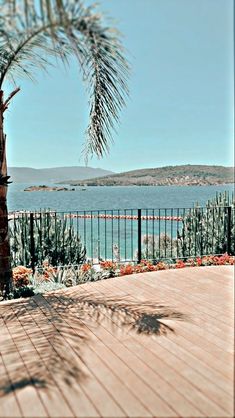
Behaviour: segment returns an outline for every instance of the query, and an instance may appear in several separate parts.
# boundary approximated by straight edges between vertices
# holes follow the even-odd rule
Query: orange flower
[[[229,259],[229,261],[228,261],[230,265],[234,265],[235,263],[235,257],[230,256]]]
[[[12,272],[13,274],[13,281],[16,287],[20,287],[27,286],[29,283],[29,277],[31,273],[32,275],[32,270],[23,266],[20,266],[13,268]]]
[[[111,261],[103,261],[105,262],[101,262],[100,265],[102,269],[107,270],[116,270],[117,268],[117,264]]]
[[[155,266],[151,263],[149,263],[146,265],[147,271],[155,271],[156,270],[156,266]]]
[[[81,268],[82,271],[85,272],[89,271],[91,269],[91,265],[87,263],[86,263],[82,265]]]
[[[120,274],[121,276],[125,275],[129,275],[134,273],[134,271],[135,271],[133,266],[129,264],[130,265],[125,265],[121,266],[120,270]]]
[[[163,262],[158,262],[156,266],[156,270],[163,270],[167,269],[167,265]]]
[[[134,266],[134,270],[136,273],[140,273],[145,271],[145,267],[143,265],[139,264],[138,264]]]
[[[177,260],[176,263],[175,267],[178,268],[184,268],[185,267],[185,263],[181,260]]]

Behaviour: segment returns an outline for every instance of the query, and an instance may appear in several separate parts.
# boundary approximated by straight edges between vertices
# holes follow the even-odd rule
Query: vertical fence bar
[[[105,257],[105,261],[107,258],[107,224],[106,226],[107,218],[106,220],[107,216],[107,212],[105,209],[104,214],[105,212],[104,219],[104,247]]]
[[[34,214],[32,213],[30,213],[30,247],[31,263],[31,267],[34,274],[35,271],[35,250],[34,233]]]
[[[97,250],[98,254],[97,253],[98,257],[98,264],[100,261],[100,257],[101,259],[100,254],[100,211],[97,211],[97,216],[98,220],[97,218],[98,226],[97,225],[98,229],[97,231],[98,235],[98,243],[97,241],[98,246]]]
[[[147,208],[145,212],[146,218],[146,239],[147,243],[146,252],[146,259],[149,259],[149,241],[148,226],[148,210]]]
[[[91,214],[90,227],[90,231],[91,241],[90,239],[91,243],[90,241],[91,247],[91,255],[92,265],[94,260],[93,253],[93,217]]]
[[[202,207],[201,209],[201,216],[200,231],[200,254],[202,257],[203,253],[203,225],[204,215],[204,211]],[[208,234],[206,238],[207,246],[208,244]]]
[[[161,209],[159,209],[158,212],[158,239],[159,237],[158,242],[158,247],[159,253],[158,257],[160,260],[161,256]]]
[[[113,220],[114,216],[113,213],[113,209],[112,211],[111,226],[112,242],[112,263],[114,260],[114,256],[113,252],[114,244],[114,229]]]
[[[164,248],[165,246],[164,251],[164,258],[166,259],[167,242],[167,228],[166,224],[167,218],[167,209],[165,209],[164,214]]]
[[[212,249],[211,253],[213,254],[214,252],[214,206],[212,209],[212,216],[213,214],[212,219]],[[209,208],[208,210],[207,208],[207,214],[208,212]]]
[[[171,208],[170,215],[170,256],[172,260],[173,244],[173,208]]]
[[[231,222],[232,212],[232,208],[233,207],[229,206],[227,208],[227,252],[230,256],[231,252]]]
[[[154,223],[154,217],[155,215],[154,210],[153,208],[152,227],[153,243],[152,254],[152,258],[154,261],[155,257],[155,238]]]
[[[142,262],[141,261],[141,250],[142,252],[141,245],[141,209],[138,209],[138,263]]]
[[[125,261],[127,261],[127,241],[126,243],[127,237],[126,222],[126,210],[124,210],[124,253]]]
[[[177,243],[176,247],[177,245],[176,252],[176,257],[180,256],[179,255],[179,245],[178,241],[179,227],[179,208],[177,208],[177,227],[176,225],[177,233],[177,240],[176,245]],[[183,223],[182,226],[183,228]]]
[[[120,260],[118,261],[121,261],[121,248],[120,233],[120,210],[118,210],[118,247],[120,256]]]
[[[133,251],[134,253],[133,246],[133,210],[131,210],[131,256],[130,258],[132,262],[134,260],[134,256]]]
[[[14,248],[16,248],[16,223],[15,214],[14,212],[13,218],[13,222],[14,222],[13,226],[14,238]],[[17,265],[15,264],[16,262],[16,251],[15,251],[13,256],[14,258],[14,265]],[[18,221],[19,223],[19,220]]]
[[[55,263],[59,264],[58,256],[57,245],[57,226],[58,228],[57,221],[57,215],[55,211],[54,221],[55,219],[55,261],[54,259]]]

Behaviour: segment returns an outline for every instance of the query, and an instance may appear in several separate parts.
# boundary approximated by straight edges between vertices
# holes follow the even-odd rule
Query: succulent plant
[[[196,256],[210,254],[221,254],[228,252],[234,255],[234,240],[235,236],[234,215],[234,202],[233,195],[230,199],[229,193],[218,193],[214,199],[207,201],[206,208],[202,208],[197,205],[183,217],[182,225],[182,229],[177,231],[178,244],[179,250],[179,256],[183,257]]]
[[[32,217],[27,213],[23,213],[10,220],[9,224],[11,251],[12,249],[12,266],[19,265],[32,266],[32,260],[35,266],[42,264],[45,259],[48,259],[49,263],[54,266],[58,265],[79,264],[83,263],[86,257],[86,251],[82,244],[72,220],[55,213],[46,212],[34,213]]]

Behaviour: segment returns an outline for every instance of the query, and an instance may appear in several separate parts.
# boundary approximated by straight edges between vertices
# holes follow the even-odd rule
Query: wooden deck
[[[0,375],[0,417],[116,417],[233,417],[233,268],[229,266],[204,267],[148,273],[117,278],[82,285],[66,290],[22,300],[0,303],[1,330],[0,341],[1,352]]]

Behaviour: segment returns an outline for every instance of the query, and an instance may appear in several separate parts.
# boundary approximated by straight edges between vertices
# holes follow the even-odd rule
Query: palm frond
[[[102,15],[98,13],[94,6],[86,7],[78,0],[72,0],[68,2],[60,0],[49,1],[41,0],[40,7],[36,7],[36,2],[32,0],[9,0],[0,0],[0,5],[2,12],[0,16],[0,89],[7,76],[10,80],[23,76],[34,78],[35,69],[40,68],[44,70],[53,63],[53,57],[57,57],[65,63],[69,63],[69,58],[74,55],[78,60],[89,93],[90,119],[86,134],[85,156],[95,154],[101,158],[108,149],[115,125],[119,120],[119,114],[124,105],[128,93],[127,82],[129,69],[120,40],[120,34],[112,28],[105,26]]]

